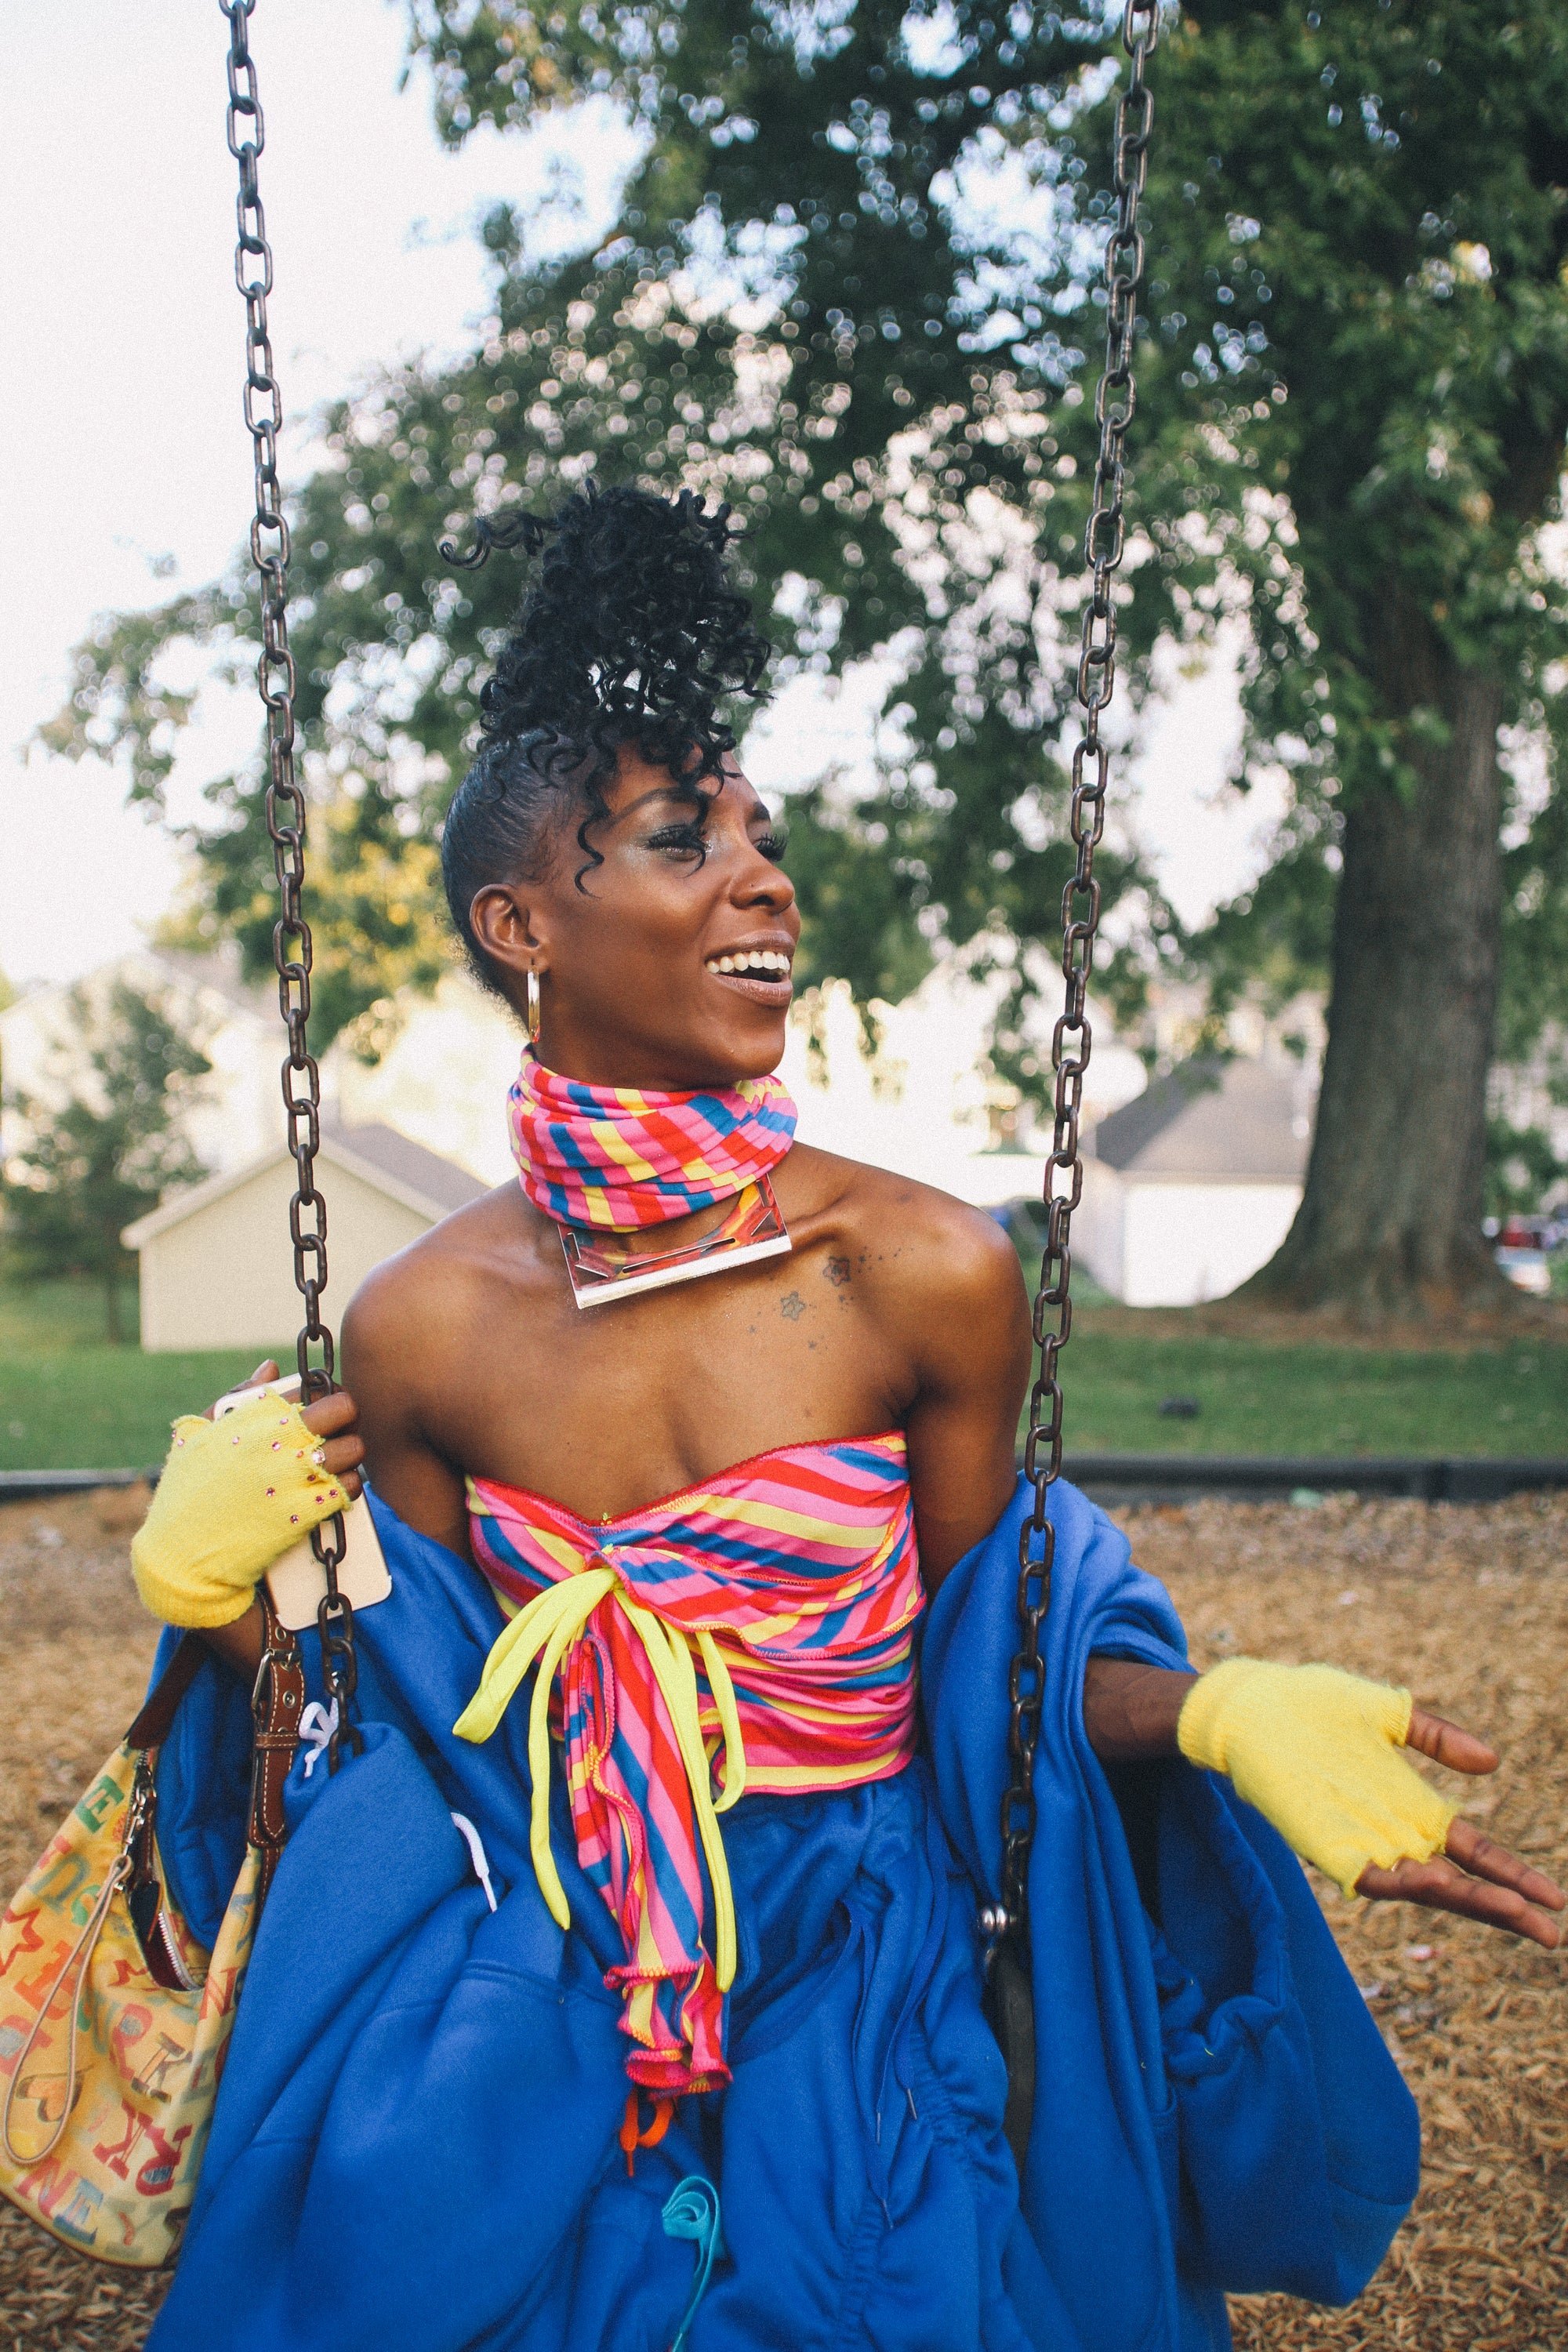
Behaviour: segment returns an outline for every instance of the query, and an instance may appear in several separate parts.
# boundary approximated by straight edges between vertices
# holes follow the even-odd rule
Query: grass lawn
[[[62,1282],[31,1286],[0,1284],[0,1469],[145,1467],[161,1462],[168,1445],[170,1422],[177,1412],[200,1409],[254,1370],[258,1350],[144,1355],[136,1346],[112,1346],[104,1342],[102,1297],[90,1287]],[[127,1328],[135,1329],[137,1309],[133,1287],[121,1303]]]
[[[1107,1318],[1081,1312],[1061,1360],[1067,1455],[1086,1452],[1283,1454],[1336,1454],[1568,1455],[1568,1346],[1522,1339],[1463,1352],[1284,1343],[1195,1332],[1189,1337],[1147,1336],[1135,1328],[1136,1311],[1122,1308]],[[1178,1397],[1197,1402],[1197,1418],[1162,1417],[1161,1401]]]
[[[1568,1454],[1568,1346],[1532,1338],[1461,1351],[1302,1344],[1182,1329],[1180,1317],[1083,1304],[1062,1362],[1068,1458],[1075,1453]],[[101,1341],[101,1306],[93,1294],[61,1283],[26,1291],[0,1285],[0,1469],[146,1466],[162,1460],[173,1415],[204,1406],[254,1369],[252,1351],[150,1355]],[[1196,1400],[1196,1418],[1163,1417],[1159,1404],[1171,1396]],[[134,1327],[134,1297],[126,1302],[127,1321]]]

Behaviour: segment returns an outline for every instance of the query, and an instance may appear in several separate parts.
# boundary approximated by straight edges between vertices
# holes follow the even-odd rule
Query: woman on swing
[[[242,2127],[229,2122],[268,2072],[266,1964],[321,1824],[365,1789],[375,1749],[315,1785],[266,1913],[184,2257],[153,2346],[384,2343],[568,2352],[874,2345],[884,2352],[1224,2343],[1222,2286],[1268,2284],[1342,2298],[1374,2267],[1415,2187],[1409,2103],[1279,1841],[1195,1764],[1219,1775],[1349,1890],[1455,1912],[1553,1947],[1561,1893],[1463,1821],[1400,1758],[1403,1744],[1465,1773],[1495,1768],[1482,1742],[1376,1684],[1240,1659],[1192,1676],[1167,1607],[1097,1513],[1059,1487],[1057,1617],[1080,1626],[1052,1656],[1038,1867],[1031,1909],[1040,2065],[1024,2198],[1003,2136],[1004,2066],[984,2022],[974,1875],[992,1871],[1018,1515],[1014,1440],[1030,1368],[1029,1311],[1015,1254],[989,1219],[926,1187],[795,1142],[795,1108],[778,1079],[800,923],[778,829],[739,764],[724,705],[758,698],[768,651],[725,572],[726,520],[625,488],[565,503],[483,702],[483,746],[446,820],[442,860],[454,923],[479,975],[523,1018],[529,1038],[509,1108],[518,1176],[376,1270],[344,1320],[345,1390],[303,1414],[321,1473],[275,1549],[369,1479],[395,1592],[359,1621],[364,1717],[395,1724],[448,1806],[472,1820],[506,1894],[492,1919],[454,1841],[451,1887],[397,1933],[437,1970],[417,2000],[365,1961],[330,2032],[319,2016]],[[197,1626],[247,1678],[262,1648],[253,1560],[235,1583],[160,1524],[157,1505],[135,1548],[144,1593],[162,1616]],[[1201,2101],[1259,1976],[1267,1906],[1289,1961],[1269,1996],[1296,2042],[1294,2089],[1251,2084],[1217,2133]],[[1310,2137],[1324,2148],[1321,2211],[1295,2210],[1280,2251],[1227,2259],[1205,2128],[1262,2212],[1311,2204]],[[221,1445],[206,1488],[215,1517],[243,1507]],[[1115,2112],[1131,2157],[1099,2159],[1096,2117]],[[260,2163],[266,2142],[296,2149],[292,2171]]]

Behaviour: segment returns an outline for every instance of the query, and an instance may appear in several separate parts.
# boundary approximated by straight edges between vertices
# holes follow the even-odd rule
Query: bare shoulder
[[[1026,1297],[1020,1264],[1010,1238],[993,1216],[938,1189],[882,1169],[813,1150],[805,1173],[829,1220],[850,1246],[853,1270],[887,1307],[905,1299],[915,1311],[977,1312],[991,1316],[1026,1310]]]
[[[354,1294],[342,1318],[346,1368],[351,1385],[362,1386],[399,1367],[435,1366],[456,1346],[462,1346],[487,1295],[493,1300],[499,1272],[515,1283],[520,1266],[517,1187],[504,1184],[447,1217],[372,1270]]]
[[[861,1163],[815,1152],[795,1173],[801,1197],[814,1205],[804,1217],[801,1239],[837,1256],[843,1301],[857,1304],[912,1444],[928,1467],[943,1429],[961,1459],[971,1464],[997,1456],[996,1494],[1010,1486],[1013,1432],[1028,1370],[1031,1345],[1028,1300],[1020,1261],[1007,1234],[992,1216],[930,1185]],[[922,1542],[932,1537],[929,1496]],[[988,1492],[987,1511],[1001,1507]]]

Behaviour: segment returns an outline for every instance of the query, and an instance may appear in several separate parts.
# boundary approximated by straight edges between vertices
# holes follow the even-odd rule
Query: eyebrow
[[[689,796],[671,784],[653,788],[638,796],[624,809],[612,814],[608,821],[613,830],[652,803],[660,801],[669,801],[687,813],[692,822],[700,824],[705,822],[719,794],[700,795],[695,808]],[[749,826],[759,822],[773,826],[781,821],[766,803],[753,791],[753,804],[743,822]]]
[[[609,821],[612,826],[617,826],[652,803],[663,800],[671,801],[680,807],[689,810],[691,806],[690,799],[672,785],[654,788],[639,796],[623,809],[611,814]]]

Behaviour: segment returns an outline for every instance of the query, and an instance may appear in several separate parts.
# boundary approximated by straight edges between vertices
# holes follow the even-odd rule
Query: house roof
[[[1127,1175],[1233,1181],[1300,1181],[1304,1174],[1310,1137],[1310,1101],[1305,1073],[1298,1067],[1251,1058],[1195,1057],[1151,1083],[1142,1094],[1100,1121],[1093,1134],[1097,1159]]]
[[[434,1152],[382,1122],[347,1129],[323,1119],[317,1159],[329,1168],[336,1166],[433,1222],[482,1196],[490,1187],[459,1165]],[[177,1192],[153,1211],[123,1229],[121,1241],[133,1251],[175,1224],[210,1207],[267,1168],[288,1160],[281,1143],[238,1168]]]
[[[444,1215],[482,1196],[490,1187],[465,1167],[433,1151],[383,1121],[348,1128],[322,1122],[323,1149],[329,1141],[438,1206]]]

